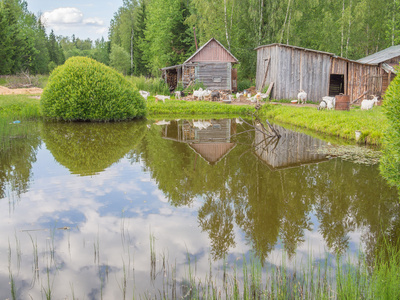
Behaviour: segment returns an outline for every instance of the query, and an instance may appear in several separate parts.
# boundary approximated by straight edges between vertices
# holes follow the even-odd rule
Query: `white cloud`
[[[100,18],[94,17],[96,18],[88,18],[83,20],[83,23],[88,25],[97,26],[103,26],[104,22]]]
[[[44,12],[42,16],[42,20],[44,20],[44,23],[51,26],[51,25],[72,24],[82,23],[84,21],[83,18],[83,14],[79,9],[72,7],[61,7],[53,10],[49,12]]]

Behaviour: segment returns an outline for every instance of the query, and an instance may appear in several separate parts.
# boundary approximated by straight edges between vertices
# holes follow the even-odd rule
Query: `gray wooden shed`
[[[203,82],[208,89],[215,90],[223,90],[236,91],[237,87],[237,70],[233,68],[233,65],[238,63],[238,61],[220,42],[213,38],[212,38],[201,47],[181,65],[162,68],[163,77],[169,86],[171,91],[175,89],[179,82],[182,82],[183,86],[186,87],[197,82]]]
[[[297,99],[298,90],[304,90],[308,95],[307,99],[316,102],[320,102],[323,96],[334,96],[342,93],[350,96],[350,101],[361,99],[366,95],[371,94],[381,95],[385,91],[382,81],[386,71],[375,63],[366,63],[350,60],[345,58],[339,57],[332,53],[320,51],[282,44],[271,44],[256,48],[257,58],[256,89],[260,91],[273,82],[273,87],[271,97],[273,99]]]

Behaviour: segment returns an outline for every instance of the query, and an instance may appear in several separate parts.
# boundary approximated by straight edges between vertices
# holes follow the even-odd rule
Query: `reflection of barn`
[[[187,120],[171,121],[169,125],[165,125],[162,132],[164,138],[188,144],[192,149],[210,164],[215,164],[228,154],[235,146],[235,143],[230,143],[230,137],[236,130],[236,124],[229,119],[216,120],[212,119],[210,120],[197,120],[189,121]]]
[[[383,62],[399,61],[400,53],[399,48],[391,50],[389,48],[371,59],[365,58],[358,61],[353,61],[345,58],[339,57],[332,53],[325,52],[282,44],[271,44],[256,48],[257,52],[257,62],[256,85],[257,90],[262,90],[273,82],[272,99],[297,99],[297,93],[301,89],[307,92],[309,100],[319,102],[323,96],[334,96],[342,93],[350,96],[351,102],[362,98],[367,95],[375,94],[381,96],[387,88],[388,83],[393,77],[393,68],[389,68],[389,64],[384,65]]]
[[[203,82],[208,89],[215,90],[231,90],[236,91],[237,87],[237,69],[233,69],[233,65],[238,63],[238,61],[222,44],[213,38],[212,38],[200,48],[189,58],[182,64],[174,66],[162,68],[163,76],[171,91],[176,89],[179,82],[181,82],[185,88],[186,87],[197,82]]]
[[[295,132],[281,127],[277,127],[281,137],[280,139],[270,140],[270,142],[264,141],[265,137],[261,132],[256,131],[254,144],[257,145],[256,150],[256,155],[269,166],[273,169],[279,169],[298,166],[300,165],[320,162],[322,161],[326,161],[325,155],[321,154],[316,154],[313,150],[325,145],[324,141],[314,138],[303,133]]]

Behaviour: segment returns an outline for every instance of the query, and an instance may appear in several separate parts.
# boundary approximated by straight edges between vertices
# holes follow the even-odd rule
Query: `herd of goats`
[[[207,89],[203,90],[201,87],[199,90],[194,90],[192,97],[193,99],[202,100],[209,99],[212,101],[219,101],[221,100],[225,102],[230,103],[234,100],[232,95],[230,93],[226,93],[219,91],[212,91]],[[258,92],[254,95],[252,95],[246,91],[241,92],[243,93],[236,93],[236,99],[245,99],[250,101],[250,102],[259,104],[259,102],[269,97],[267,96],[269,95]],[[326,109],[330,110],[335,108],[335,97],[328,96],[324,96],[318,106],[318,110]],[[365,98],[361,103],[361,110],[368,110],[372,109],[374,105],[377,105],[378,101],[378,96],[372,95],[373,99],[369,100]],[[307,99],[307,94],[304,90],[300,90],[297,96],[297,100],[293,100],[292,103],[305,104]],[[155,95],[155,102],[162,101],[165,103],[165,99],[170,99],[171,96],[159,95]],[[175,91],[175,99],[181,99],[185,96],[184,92],[180,91]],[[147,99],[150,95],[150,92],[140,90],[139,92],[143,98],[147,101]]]

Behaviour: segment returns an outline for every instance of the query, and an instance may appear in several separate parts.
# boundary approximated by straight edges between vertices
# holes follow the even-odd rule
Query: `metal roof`
[[[356,62],[373,64],[378,64],[398,56],[400,56],[400,45],[396,45],[375,53],[366,57],[360,59]]]

